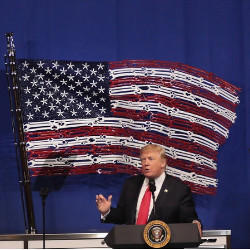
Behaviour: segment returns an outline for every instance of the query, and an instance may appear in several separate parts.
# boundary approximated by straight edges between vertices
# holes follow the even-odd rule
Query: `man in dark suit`
[[[142,166],[142,171],[143,175],[134,176],[127,179],[124,183],[120,197],[116,208],[111,207],[112,194],[107,199],[102,195],[96,195],[96,201],[97,207],[101,214],[102,222],[120,224],[145,224],[155,219],[160,220],[166,223],[196,223],[201,236],[201,225],[196,212],[194,203],[190,189],[186,184],[175,178],[166,174],[165,169],[167,164],[166,159],[165,149],[158,145],[150,144],[141,149],[140,157]],[[154,180],[156,189],[154,193],[155,195],[155,213],[153,207],[153,199],[150,198],[148,211],[145,220],[141,222],[140,215],[140,207],[143,202],[145,196],[149,185],[149,180]]]

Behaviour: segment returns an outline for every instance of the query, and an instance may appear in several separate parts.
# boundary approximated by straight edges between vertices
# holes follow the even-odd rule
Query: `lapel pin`
[[[164,192],[167,193],[168,191],[168,189],[165,189]]]

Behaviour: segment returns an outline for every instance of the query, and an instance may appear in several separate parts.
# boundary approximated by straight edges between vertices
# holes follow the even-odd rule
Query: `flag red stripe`
[[[173,83],[173,80],[169,79],[165,79],[157,77],[143,77],[140,76],[136,77],[124,77],[118,78],[114,80],[110,80],[111,85],[110,86],[111,88],[124,86],[133,84],[134,85],[148,85],[146,84],[161,86],[168,88],[172,88],[181,90],[186,91],[193,94],[209,100],[220,105],[221,106],[233,112],[235,111],[237,104],[231,102],[227,100],[222,97],[215,94],[206,89],[202,88],[200,88],[194,85],[187,82],[182,82],[175,80]]]
[[[121,173],[133,175],[139,174],[142,172],[139,170],[131,165],[126,165],[120,164],[122,165],[115,164],[117,165],[111,164],[94,164],[90,166],[69,167],[46,167],[34,168],[30,169],[32,173],[32,176],[51,175],[60,175],[65,174],[70,175],[87,174],[91,173],[108,174],[114,174]]]
[[[87,127],[79,127],[81,128],[58,130],[60,131],[48,131],[39,133],[39,132],[26,133],[27,138],[31,141],[36,141],[50,139],[56,139],[69,138],[81,136],[84,134],[84,136],[97,136],[102,135],[111,136],[128,137],[132,137],[137,140],[143,140],[154,141],[162,145],[169,147],[174,147],[174,148],[186,151],[187,150],[192,153],[199,154],[207,158],[211,159],[216,160],[217,152],[207,147],[194,142],[191,142],[179,139],[171,138],[167,136],[162,135],[158,133],[154,133],[145,131],[135,131],[131,129],[124,128],[104,127],[96,127],[92,130]]]
[[[224,143],[225,141],[225,137],[219,133],[211,129],[200,124],[194,123],[191,122],[183,119],[174,117],[159,113],[155,114],[151,112],[143,111],[129,110],[121,108],[117,108],[115,109],[111,109],[112,112],[114,116],[133,119],[133,120],[144,121],[149,117],[151,122],[155,122],[172,128],[181,129],[187,131],[192,131],[192,132],[203,136],[219,144],[220,145]]]
[[[143,68],[147,67],[152,68],[170,68],[174,70],[176,70],[196,76],[201,77],[216,84],[222,88],[235,95],[238,95],[241,89],[220,78],[213,74],[195,67],[180,63],[162,61],[154,60],[122,60],[124,61],[110,62],[109,63],[109,69],[126,68],[131,68],[135,67],[139,68]]]
[[[63,167],[58,167],[48,168],[50,167],[35,168],[31,169],[32,175],[33,176],[40,176],[45,175],[43,176],[58,175],[74,175],[89,174],[93,173],[106,174],[116,174],[121,173],[135,175],[140,173],[137,168],[134,167],[129,165],[122,165],[104,164],[100,165],[100,164],[96,165],[86,166],[82,166],[73,168]],[[216,193],[216,187],[208,187],[185,181],[184,182],[188,185],[189,185],[192,191],[197,194],[203,194],[205,193],[211,195],[215,195]]]
[[[84,146],[78,145],[80,146],[63,147],[59,149],[52,148],[48,149],[40,149],[32,150],[28,151],[29,160],[56,157],[59,153],[61,156],[65,156],[81,154],[86,154],[90,153],[95,155],[96,154],[112,154],[112,152],[116,152],[118,154],[124,154],[132,156],[139,157],[139,152],[137,152],[137,150],[127,147],[119,146],[102,146],[104,145],[99,146],[93,145]],[[184,148],[189,149],[189,152],[201,155],[210,159],[211,159],[211,156],[206,154],[208,153],[198,146],[191,148],[180,140],[175,140],[178,145],[179,146],[174,148],[182,150],[186,149]],[[166,146],[174,145],[171,142],[165,142]],[[217,160],[216,159],[217,152],[215,151],[213,160]],[[128,151],[132,151],[134,153],[128,153]]]
[[[90,145],[88,146],[73,146],[69,149],[70,148],[50,149],[36,150],[32,150],[28,152],[29,160],[38,159],[44,159],[45,161],[50,159],[54,159],[62,157],[62,158],[66,158],[72,155],[90,154],[95,156],[98,155],[112,155],[113,153],[121,155],[126,155],[139,158],[140,149],[132,149],[128,147],[124,146],[102,146]],[[209,176],[207,177],[215,178],[216,170],[210,168],[204,165],[198,164],[187,160],[175,159],[168,157],[168,166],[182,170],[186,171],[190,171],[200,175]]]
[[[151,101],[156,103],[160,103],[168,107],[175,108],[193,114],[200,116],[202,112],[202,117],[204,117],[208,119],[212,119],[217,122],[221,124],[224,127],[229,129],[232,124],[232,122],[226,118],[221,115],[217,114],[211,110],[207,109],[203,107],[199,107],[195,104],[190,102],[179,99],[168,98],[168,97],[157,95],[149,95],[145,96],[137,95],[128,95],[124,96],[113,96],[112,95],[111,100],[121,100],[135,102],[149,102]]]

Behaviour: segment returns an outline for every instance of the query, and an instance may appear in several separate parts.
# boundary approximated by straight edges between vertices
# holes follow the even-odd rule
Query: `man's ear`
[[[164,159],[162,159],[162,163],[161,168],[163,169],[164,168],[165,170],[166,164],[166,160]]]

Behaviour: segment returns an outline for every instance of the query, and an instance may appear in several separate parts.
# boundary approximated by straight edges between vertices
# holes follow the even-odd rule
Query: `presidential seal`
[[[150,247],[157,248],[161,248],[168,244],[169,240],[170,242],[171,233],[169,228],[167,224],[162,221],[158,220],[153,220],[155,221],[152,221],[146,225],[143,232],[143,236],[145,241]]]

